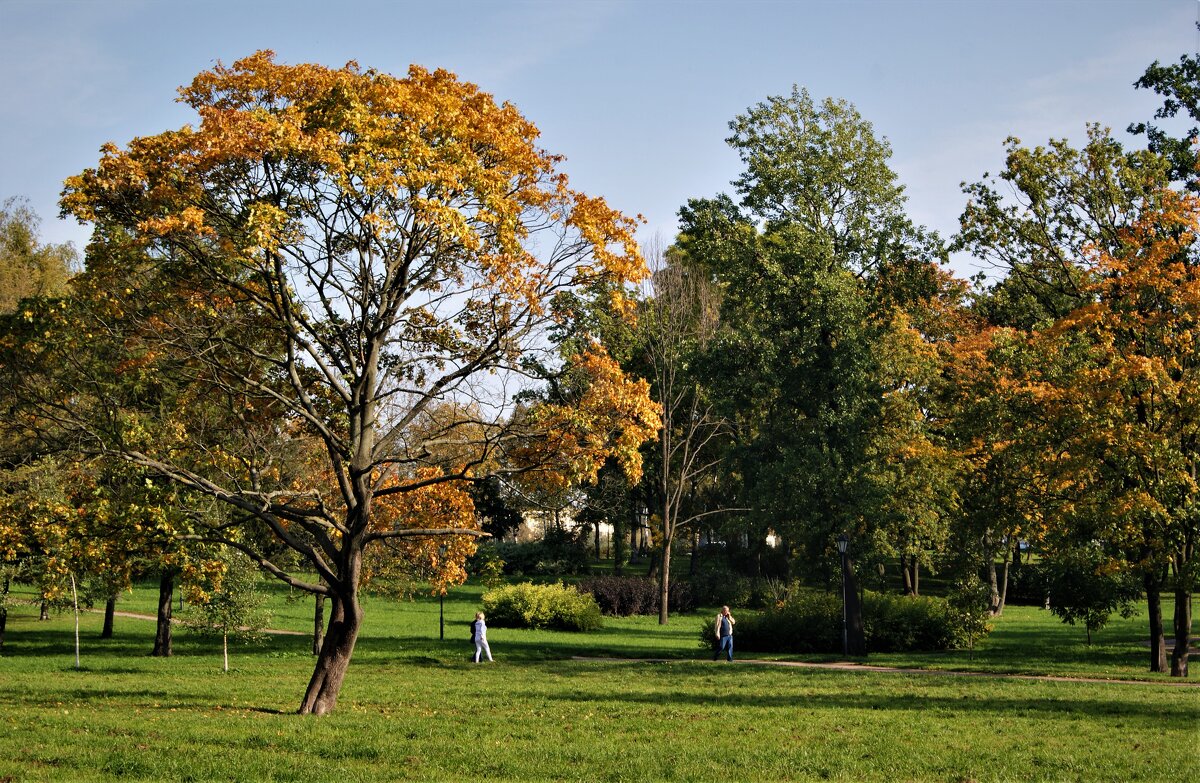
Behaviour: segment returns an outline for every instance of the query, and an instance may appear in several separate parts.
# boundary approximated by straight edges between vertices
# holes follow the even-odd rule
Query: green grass
[[[446,641],[438,641],[438,601],[426,598],[410,603],[368,598],[366,623],[335,713],[316,720],[293,715],[312,670],[307,636],[275,636],[259,647],[236,646],[224,676],[216,643],[178,630],[174,658],[149,658],[154,623],[118,617],[114,639],[99,641],[100,614],[83,617],[83,671],[74,670],[73,619],[67,613],[39,623],[34,606],[13,607],[0,669],[0,780],[448,780],[479,779],[615,781],[676,780],[1101,781],[1195,779],[1200,772],[1200,689],[1168,685],[946,677],[713,664],[696,645],[701,616],[675,618],[664,629],[652,618],[609,619],[601,632],[583,635],[490,628],[495,665],[469,665],[468,625],[483,589],[470,585],[454,589],[445,602]],[[1082,630],[1063,625],[1042,610],[1011,607],[976,654],[870,656],[872,664],[1145,678],[1144,619],[1114,622],[1088,651]],[[311,630],[311,600],[287,605],[275,590],[276,627]],[[147,585],[122,598],[117,610],[150,613],[155,607],[155,587]],[[671,658],[663,663],[576,661],[572,655]]]

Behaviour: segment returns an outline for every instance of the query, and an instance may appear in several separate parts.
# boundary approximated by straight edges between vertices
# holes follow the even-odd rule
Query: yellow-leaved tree
[[[96,227],[80,292],[105,292],[104,322],[75,324],[93,339],[120,332],[134,363],[113,362],[117,373],[151,366],[155,407],[133,427],[119,416],[85,418],[82,393],[54,411],[55,427],[78,426],[85,448],[122,459],[232,507],[219,527],[194,517],[180,535],[235,546],[291,586],[328,597],[331,618],[300,713],[323,714],[333,709],[363,621],[359,589],[372,561],[363,555],[372,544],[416,539],[411,547],[388,547],[401,556],[432,559],[439,536],[450,542],[436,579],[454,579],[469,548],[460,537],[480,534],[462,487],[493,473],[529,473],[586,481],[610,455],[636,468],[637,449],[659,426],[645,384],[623,376],[599,345],[565,356],[553,338],[567,326],[566,294],[604,290],[619,313],[630,311],[622,293],[645,275],[630,220],[599,199],[571,190],[555,156],[537,147],[538,130],[515,109],[448,73],[413,66],[403,79],[350,64],[342,68],[281,64],[266,50],[200,74],[179,96],[199,114],[199,124],[103,148],[99,165],[67,180],[62,210]],[[321,468],[305,483],[289,468],[289,444],[318,444]],[[267,551],[281,543],[296,552],[316,581],[286,571]],[[564,372],[585,390],[565,403],[542,390]],[[155,297],[160,303],[139,330],[127,326]],[[471,411],[471,418],[430,415],[448,406]],[[110,302],[123,284],[125,304],[115,313]]]

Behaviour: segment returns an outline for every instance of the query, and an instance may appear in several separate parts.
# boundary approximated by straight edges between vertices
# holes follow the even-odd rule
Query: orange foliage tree
[[[1057,448],[1046,456],[1055,473],[1057,494],[1064,499],[1061,516],[1067,524],[1086,525],[1089,535],[1115,544],[1130,563],[1148,575],[1168,573],[1175,599],[1174,630],[1176,645],[1171,657],[1171,674],[1186,677],[1191,625],[1191,596],[1199,578],[1195,553],[1200,533],[1200,484],[1196,481],[1200,454],[1200,261],[1195,254],[1196,231],[1200,218],[1200,199],[1164,190],[1159,202],[1121,233],[1115,248],[1093,251],[1087,261],[1087,302],[1038,335],[1048,353],[1081,357],[1056,377],[1044,377],[1038,389],[1048,421],[1060,423]],[[1161,646],[1162,624],[1151,595],[1152,639]]]
[[[372,567],[367,547],[384,541],[401,560],[430,559],[442,538],[459,567],[478,529],[462,491],[465,482],[503,471],[586,481],[610,455],[623,458],[633,470],[638,447],[658,426],[645,386],[624,377],[598,344],[564,358],[554,342],[569,317],[564,305],[574,291],[606,291],[616,312],[629,312],[623,292],[645,274],[632,231],[636,223],[595,198],[572,190],[556,167],[561,159],[536,147],[537,129],[516,110],[447,72],[412,67],[404,79],[362,68],[280,64],[266,51],[198,75],[179,95],[199,116],[199,124],[105,148],[98,166],[66,181],[62,210],[97,227],[87,260],[93,290],[114,290],[129,270],[113,259],[134,258],[176,302],[119,344],[153,367],[156,382],[171,378],[170,393],[156,397],[154,426],[142,422],[139,438],[59,405],[55,420],[87,432],[86,448],[125,460],[230,507],[229,519],[219,526],[190,519],[188,536],[237,546],[278,578],[331,600],[329,626],[299,712],[319,714],[333,710],[363,619],[359,590]],[[281,544],[299,554],[316,583],[287,572],[267,551]],[[562,399],[538,391],[566,372],[580,392]],[[321,471],[295,469],[315,443]],[[471,413],[470,427],[460,417],[430,415],[445,404]],[[130,303],[144,296],[141,276],[125,287]],[[189,427],[190,405],[204,413],[202,427]]]

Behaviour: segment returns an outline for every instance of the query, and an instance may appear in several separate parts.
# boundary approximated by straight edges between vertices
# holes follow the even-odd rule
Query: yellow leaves
[[[371,519],[371,531],[382,534],[409,529],[451,529],[478,530],[474,504],[465,481],[442,479],[447,475],[437,468],[424,468],[404,479],[391,472],[377,486],[375,499]],[[364,581],[410,576],[414,571],[423,571],[435,593],[443,592],[448,585],[460,584],[466,580],[465,561],[477,549],[475,536],[460,534],[432,536],[406,536],[386,539],[371,551],[364,565]]]
[[[583,378],[584,388],[578,399],[569,404],[542,404],[528,413],[536,431],[545,433],[514,452],[516,459],[531,470],[523,479],[551,488],[560,488],[578,482],[591,482],[608,458],[614,458],[632,483],[638,481],[642,470],[641,445],[655,436],[661,426],[661,407],[651,399],[649,385],[644,379],[631,379],[600,346],[594,345],[573,360],[573,370]]]

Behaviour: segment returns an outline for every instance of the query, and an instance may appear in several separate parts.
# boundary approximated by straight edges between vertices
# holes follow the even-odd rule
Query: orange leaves
[[[371,532],[384,536],[409,530],[455,529],[478,530],[474,504],[464,481],[437,481],[443,474],[438,469],[424,468],[411,478],[403,479],[390,474],[377,488],[377,493],[402,490],[394,494],[376,494],[371,517]],[[365,580],[406,578],[420,572],[428,579],[435,593],[443,593],[447,586],[462,583],[466,580],[465,561],[476,549],[476,537],[469,535],[448,535],[398,536],[385,539],[370,552],[365,564]]]
[[[543,435],[533,438],[515,452],[516,460],[529,471],[530,480],[548,487],[562,487],[578,482],[591,482],[608,457],[614,458],[632,482],[640,480],[642,468],[641,445],[655,436],[661,424],[661,407],[651,399],[648,381],[629,378],[602,348],[595,345],[574,359],[573,368],[584,388],[577,399],[570,404],[543,404],[529,411],[529,419]]]

